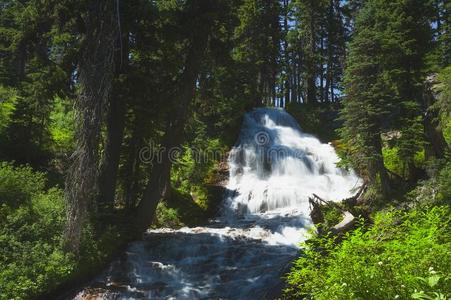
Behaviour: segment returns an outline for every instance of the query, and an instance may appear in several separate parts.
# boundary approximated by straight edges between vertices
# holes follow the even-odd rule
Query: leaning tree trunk
[[[98,199],[99,203],[99,209],[109,210],[113,208],[114,204],[118,169],[120,158],[120,152],[123,138],[125,119],[125,102],[116,95],[111,97],[108,110],[107,122],[107,129],[105,145],[99,173],[99,195]]]
[[[107,116],[106,120],[107,126],[105,144],[100,166],[99,183],[99,208],[109,212],[114,206],[115,195],[122,143],[124,134],[126,107],[124,91],[124,85],[120,80],[115,80],[113,88],[113,94],[109,99]],[[115,78],[117,79],[122,74],[126,73],[127,69],[129,56],[128,37],[128,33],[124,31],[121,37],[117,40],[118,46],[115,55]]]
[[[138,176],[140,166],[139,147],[142,141],[143,137],[142,131],[142,127],[137,117],[136,116],[133,122],[133,127],[130,140],[126,141],[127,148],[126,153],[127,153],[122,173],[123,183],[122,181],[123,197],[124,203],[127,209],[134,208],[136,204],[136,200],[138,192],[138,187],[139,183]]]
[[[197,21],[203,24],[198,24],[197,28],[193,29],[194,33],[191,43],[191,47],[187,56],[185,67],[178,84],[179,88],[177,94],[178,103],[171,120],[168,124],[162,145],[165,150],[159,161],[154,162],[149,182],[144,193],[143,198],[139,204],[137,211],[138,215],[137,226],[139,231],[144,231],[152,224],[156,208],[159,202],[165,195],[169,188],[170,182],[170,171],[172,166],[171,151],[180,145],[183,141],[183,133],[188,115],[188,110],[194,96],[197,81],[200,71],[201,62],[207,48],[210,26],[208,21],[201,22],[201,18]]]
[[[86,219],[88,209],[91,208],[92,200],[96,197],[97,187],[99,147],[102,113],[102,108],[110,93],[113,70],[114,26],[113,1],[104,0],[90,1],[84,16],[85,30],[78,71],[79,75],[78,79],[80,91],[75,103],[76,115],[76,149],[72,156],[72,164],[67,174],[65,190],[65,196],[67,203],[67,223],[65,233],[65,242],[68,250],[77,253],[79,249],[83,224]]]

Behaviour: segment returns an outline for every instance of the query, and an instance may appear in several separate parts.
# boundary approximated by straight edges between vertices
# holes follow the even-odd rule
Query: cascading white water
[[[336,166],[339,159],[331,145],[322,143],[313,136],[302,132],[294,118],[282,109],[259,108],[245,115],[240,137],[229,158],[230,174],[228,189],[233,191],[227,199],[226,206],[233,212],[228,216],[233,220],[237,217],[237,212],[247,218],[251,217],[267,220],[274,216],[287,215],[300,217],[300,223],[295,225],[279,224],[281,236],[271,236],[279,241],[288,244],[297,244],[303,237],[298,231],[298,225],[308,225],[309,205],[308,198],[314,193],[324,199],[338,200],[351,196],[351,191],[361,182],[355,174],[341,169]]]
[[[287,271],[287,264],[297,255],[299,242],[306,238],[306,230],[311,226],[308,198],[314,193],[325,199],[337,200],[349,197],[360,181],[353,172],[347,172],[336,167],[338,158],[332,146],[322,143],[313,136],[303,133],[294,119],[282,109],[259,108],[245,115],[239,139],[229,156],[230,176],[222,214],[208,226],[192,228],[151,230],[143,241],[133,243],[122,258],[111,265],[107,271],[76,297],[82,299],[85,294],[96,294],[99,298],[110,299],[267,299],[276,297],[281,283],[280,276]]]

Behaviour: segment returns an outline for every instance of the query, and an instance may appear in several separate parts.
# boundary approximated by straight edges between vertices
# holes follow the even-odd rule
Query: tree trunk
[[[107,128],[105,145],[102,160],[100,167],[99,184],[99,195],[98,199],[100,208],[108,210],[113,208],[114,204],[118,170],[120,160],[121,148],[123,138],[125,123],[126,103],[121,91],[123,84],[117,80],[113,95],[110,99],[107,115]],[[128,34],[126,31],[118,41],[117,49],[115,57],[116,73],[117,78],[127,70],[129,52],[128,49]]]
[[[375,134],[371,143],[374,152],[369,154],[372,156],[370,162],[368,170],[369,174],[369,179],[371,183],[380,183],[380,190],[384,198],[387,198],[390,194],[391,190],[389,178],[386,170],[384,164],[382,153],[382,143],[381,139],[380,134]]]
[[[126,106],[122,98],[114,94],[110,100],[109,109],[107,119],[107,134],[104,151],[100,168],[99,183],[99,206],[108,210],[113,208],[114,204],[118,169],[120,159],[121,147],[123,138],[125,118],[125,108]]]
[[[15,62],[14,60],[15,69],[17,74],[17,81],[20,81],[24,79],[25,75],[25,70],[27,57],[27,53],[26,48],[23,42],[18,46]]]
[[[423,124],[425,132],[425,136],[427,143],[425,146],[425,155],[428,160],[433,157],[438,158],[443,158],[447,147],[446,139],[445,141],[443,134],[438,122],[439,117],[437,112],[427,108],[431,107],[436,100],[432,87],[435,83],[435,76],[429,76],[426,82],[425,87],[423,93],[423,109],[424,113]]]
[[[291,98],[294,102],[298,103],[299,102],[298,95],[298,84],[297,79],[298,81],[297,68],[298,68],[297,55],[295,55],[293,63],[292,71],[292,75],[291,94]]]
[[[315,27],[314,12],[312,7],[310,14],[309,43],[309,50],[308,48],[309,55],[305,58],[307,59],[306,63],[307,69],[307,81],[306,79],[307,87],[307,93],[305,101],[307,103],[312,103],[316,102],[316,85],[315,58],[314,60],[316,50]]]
[[[126,208],[130,209],[135,207],[138,193],[138,180],[137,178],[140,165],[139,147],[141,143],[142,139],[142,130],[141,126],[138,121],[138,117],[135,117],[131,137],[127,144],[128,146],[127,152],[127,156],[122,176],[123,180],[123,198]]]
[[[290,85],[290,69],[289,64],[290,66],[290,61],[288,49],[288,43],[287,36],[289,32],[288,21],[288,14],[289,10],[288,5],[288,0],[284,0],[283,2],[284,14],[284,31],[285,35],[284,42],[284,51],[285,67],[286,73],[285,75],[286,77],[284,85],[284,91],[285,105],[291,102],[290,93],[291,88]]]
[[[180,88],[177,94],[178,104],[164,136],[162,145],[164,148],[163,154],[160,161],[155,162],[151,173],[151,177],[145,191],[143,198],[138,206],[137,230],[145,231],[152,223],[158,202],[162,199],[169,188],[170,174],[172,163],[170,152],[182,143],[183,139],[183,133],[190,105],[194,96],[198,76],[200,72],[201,62],[207,47],[210,28],[209,22],[202,22],[199,26],[198,30],[192,30],[196,33],[191,42],[191,47],[187,56],[185,68],[178,85]]]
[[[329,5],[328,19],[327,32],[327,59],[326,80],[325,95],[324,97],[326,102],[333,102],[333,82],[332,84],[333,78],[333,46],[334,42],[333,33],[333,19],[334,15],[333,12],[334,8],[334,4],[333,0],[330,0]],[[330,95],[329,93],[330,90]]]
[[[79,67],[79,76],[80,92],[75,103],[77,124],[76,133],[76,149],[72,156],[73,162],[68,172],[66,180],[65,196],[67,203],[67,224],[65,232],[65,238],[66,248],[71,251],[77,253],[80,245],[82,228],[88,211],[97,193],[98,167],[98,162],[102,111],[104,104],[109,96],[114,68],[113,60],[114,38],[115,32],[112,2],[104,0],[90,2],[85,18],[86,32]]]

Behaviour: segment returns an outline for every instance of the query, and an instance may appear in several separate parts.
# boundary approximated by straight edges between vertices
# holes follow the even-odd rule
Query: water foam
[[[86,293],[105,299],[270,299],[278,296],[277,292],[281,286],[280,278],[287,269],[288,263],[298,255],[299,242],[305,239],[307,230],[311,227],[308,198],[313,193],[330,200],[336,200],[351,196],[353,188],[359,185],[359,180],[353,172],[347,172],[336,167],[338,158],[332,146],[321,142],[313,136],[303,133],[294,119],[282,109],[259,108],[245,115],[239,139],[229,156],[230,176],[222,214],[208,226],[192,228],[150,230],[143,241],[133,243],[122,258],[114,263],[86,289],[78,294],[79,299]],[[99,288],[93,292],[88,288]]]

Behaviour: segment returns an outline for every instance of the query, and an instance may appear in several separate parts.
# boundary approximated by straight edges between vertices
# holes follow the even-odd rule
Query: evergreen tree
[[[309,0],[300,0],[296,2],[296,16],[298,19],[299,33],[303,50],[303,65],[302,76],[305,87],[304,90],[303,102],[308,103],[314,103],[318,101],[317,80],[321,77],[322,79],[323,56],[322,49],[323,51],[322,37],[324,33],[327,1],[323,0],[319,1]]]
[[[336,92],[340,93],[342,89],[341,87],[346,51],[345,41],[346,41],[343,9],[339,0],[330,0],[328,6],[325,41],[327,46],[324,53],[325,57],[324,61],[326,62],[324,91],[322,97],[323,102],[335,102],[338,96]]]
[[[430,28],[427,21],[429,7],[422,1],[394,1],[376,0],[366,2],[356,21],[356,30],[350,46],[345,77],[346,93],[342,115],[344,122],[342,136],[348,145],[354,163],[360,170],[364,170],[367,180],[380,188],[385,196],[390,191],[389,183],[382,156],[382,143],[381,134],[387,130],[401,128],[399,146],[408,177],[413,173],[413,157],[422,145],[422,133],[419,129],[420,116],[421,89],[424,78],[422,71],[425,55],[430,39]]]
[[[113,55],[116,32],[116,20],[114,16],[114,7],[110,1],[98,1],[85,5],[81,11],[85,28],[81,50],[81,59],[78,69],[79,74],[78,78],[80,88],[76,103],[76,118],[77,122],[76,133],[76,149],[72,156],[73,160],[66,179],[65,193],[67,205],[67,224],[65,234],[66,247],[71,251],[78,253],[80,247],[82,231],[88,216],[88,212],[93,210],[98,190],[98,178],[99,148],[101,139],[102,113],[107,100],[110,96],[114,67]]]
[[[276,84],[279,67],[279,52],[281,35],[279,22],[280,6],[277,1],[261,0],[244,0],[238,11],[239,24],[236,29],[236,47],[234,50],[235,59],[240,62],[242,70],[247,70],[247,74],[245,78],[247,89],[247,96],[253,98],[255,105],[268,104],[274,102],[276,94]]]
[[[70,44],[74,38],[62,35],[58,27],[58,7],[51,3],[47,3],[40,5],[35,1],[28,1],[21,3],[14,1],[5,1],[1,4],[0,19],[0,85],[15,89],[17,93],[16,104],[11,116],[11,121],[7,126],[2,147],[3,156],[21,163],[30,163],[36,166],[46,164],[49,154],[51,138],[49,128],[50,116],[56,95],[69,95],[71,84],[68,78],[73,69],[71,65],[65,63],[71,52],[62,53],[63,43]]]
[[[295,20],[294,35],[287,34],[287,38],[292,46],[290,47],[296,49],[298,60],[295,64],[297,69],[292,72],[300,74],[297,84],[300,80],[303,87],[299,89],[300,97],[304,103],[328,102],[334,102],[338,96],[341,86],[343,67],[345,56],[345,28],[343,6],[343,2],[334,0],[326,1],[327,0],[319,1],[300,0],[293,3],[293,13]],[[288,77],[297,77],[294,75]]]
[[[451,20],[451,4],[449,1],[437,0],[433,0],[433,12],[431,20],[433,24],[434,32],[434,42],[437,49],[435,54],[436,58],[434,63],[440,68],[446,67],[451,64],[451,24],[450,26]]]

